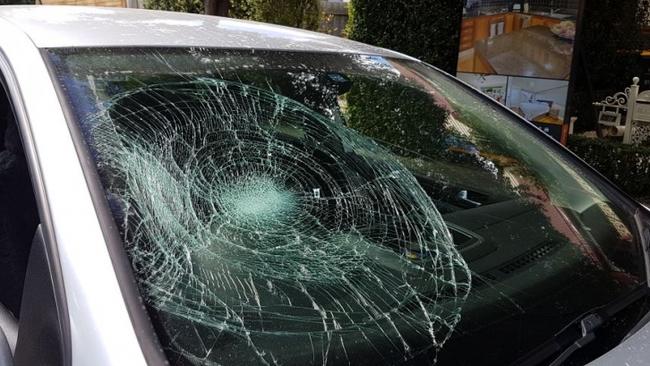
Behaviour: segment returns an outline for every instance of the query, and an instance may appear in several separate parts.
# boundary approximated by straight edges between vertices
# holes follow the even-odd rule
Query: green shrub
[[[240,19],[253,20],[253,13],[255,9],[256,3],[257,0],[230,0],[229,17]]]
[[[319,0],[247,0],[248,6],[250,10],[250,19],[270,23],[312,30],[317,30],[319,25],[320,15],[320,7]]]
[[[446,147],[444,139],[447,135],[444,123],[447,117],[447,112],[443,109],[436,106],[430,95],[425,92],[393,82],[386,82],[382,84],[375,81],[359,79],[355,80],[352,88],[346,98],[348,106],[347,108],[348,126],[373,138],[407,150],[413,151],[421,155],[436,158]]]
[[[157,10],[174,11],[178,12],[199,13],[204,13],[204,5],[203,0],[144,0],[144,7],[148,9]]]
[[[200,14],[204,14],[204,0],[144,0],[144,7],[148,9],[193,13]],[[252,19],[252,13],[254,9],[256,0],[230,0],[229,16],[241,19]]]
[[[449,72],[455,72],[457,64],[459,37],[459,33],[461,22],[463,1],[451,0],[351,0],[349,6],[349,20],[345,31],[349,38],[378,46],[396,50],[428,62]]]
[[[638,197],[645,197],[650,196],[650,147],[644,146],[624,145],[618,142],[610,141],[602,139],[593,139],[575,135],[570,137],[568,144],[569,148],[589,164],[631,195]]]
[[[229,16],[235,18],[253,20],[306,29],[315,30],[318,28],[320,19],[320,6],[318,0],[230,0]],[[145,7],[149,9],[196,13],[204,13],[204,4],[203,0],[145,0]]]

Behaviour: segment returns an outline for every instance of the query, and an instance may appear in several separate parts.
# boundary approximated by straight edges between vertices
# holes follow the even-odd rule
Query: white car
[[[0,7],[0,305],[0,365],[432,365],[503,365],[650,364],[647,289],[649,212],[532,125],[465,84],[425,63],[395,52],[321,34],[272,25],[188,14],[78,7]]]

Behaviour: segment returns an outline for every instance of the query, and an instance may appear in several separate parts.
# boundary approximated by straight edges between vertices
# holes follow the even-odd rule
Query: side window
[[[0,82],[0,364],[4,365],[3,361],[17,366],[34,364],[57,366],[63,364],[65,349],[64,324],[60,315],[65,306],[61,303],[57,303],[52,270],[56,267],[52,259],[52,248],[46,245],[41,228],[39,215],[28,164],[17,121],[8,94]]]
[[[0,303],[16,317],[19,317],[23,287],[31,245],[39,220],[26,160],[16,122],[7,95],[0,86]]]
[[[11,358],[15,351],[18,340],[19,319],[21,315],[21,306],[25,281],[33,238],[39,223],[38,215],[26,158],[24,153],[16,120],[7,93],[0,82],[0,364]]]
[[[27,158],[21,138],[18,121],[14,113],[14,109],[4,85],[0,82],[0,364],[27,365],[48,365],[55,366],[64,364],[66,323],[61,320],[67,317],[62,315],[65,308],[64,302],[58,302],[53,271],[57,267],[53,261],[53,247],[46,245],[42,229]]]

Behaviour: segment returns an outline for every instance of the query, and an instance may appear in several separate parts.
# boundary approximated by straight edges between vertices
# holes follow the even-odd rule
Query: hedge
[[[430,63],[448,72],[455,73],[458,55],[459,35],[462,17],[463,1],[452,0],[351,0],[349,6],[349,17],[346,33],[349,38],[366,43],[399,51]]]
[[[650,196],[650,147],[646,146],[624,145],[618,142],[601,139],[588,138],[577,135],[574,135],[569,138],[568,147],[570,149],[589,164],[631,195],[638,197],[646,197]]]
[[[159,10],[180,12],[199,13],[204,13],[204,5],[203,0],[144,0],[144,6],[146,9]]]
[[[230,0],[229,12],[229,16],[235,18],[252,20],[312,30],[318,29],[320,18],[320,5],[319,0]],[[204,0],[145,0],[144,4],[146,8],[150,9],[196,13],[204,13]]]
[[[352,88],[347,96],[347,107],[348,126],[366,135],[399,148],[406,149],[421,155],[432,157],[436,157],[447,148],[445,141],[448,134],[444,125],[447,117],[447,112],[433,103],[429,94],[423,91],[396,82],[386,81],[380,84],[377,80],[360,79],[354,80]]]
[[[252,8],[250,19],[265,22],[299,28],[313,30],[317,30],[319,26],[320,16],[320,5],[319,0],[247,0]],[[239,2],[245,2],[240,0]]]

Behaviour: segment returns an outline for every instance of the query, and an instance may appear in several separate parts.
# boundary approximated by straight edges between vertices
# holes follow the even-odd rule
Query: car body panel
[[[11,24],[0,19],[0,51],[7,62],[0,64],[0,72],[5,75],[13,103],[20,121],[24,144],[31,158],[31,165],[36,167],[35,185],[42,187],[47,203],[47,216],[52,223],[44,223],[53,229],[63,277],[70,327],[71,360],[74,365],[141,365],[145,362],[126,308],[79,161],[59,100],[47,69],[39,50],[24,33]]]
[[[375,54],[388,57],[411,58],[400,53],[321,33],[255,22],[192,14],[157,11],[145,11],[129,9],[99,8],[64,6],[1,6],[0,17],[14,24],[27,34],[38,48],[130,46],[157,47],[167,46],[233,48],[350,53]]]
[[[650,353],[648,348],[650,347],[650,323],[647,323],[645,326],[635,333],[629,338],[624,341],[615,348],[611,350],[604,355],[589,364],[593,366],[606,366],[615,365],[638,366],[650,365]]]

